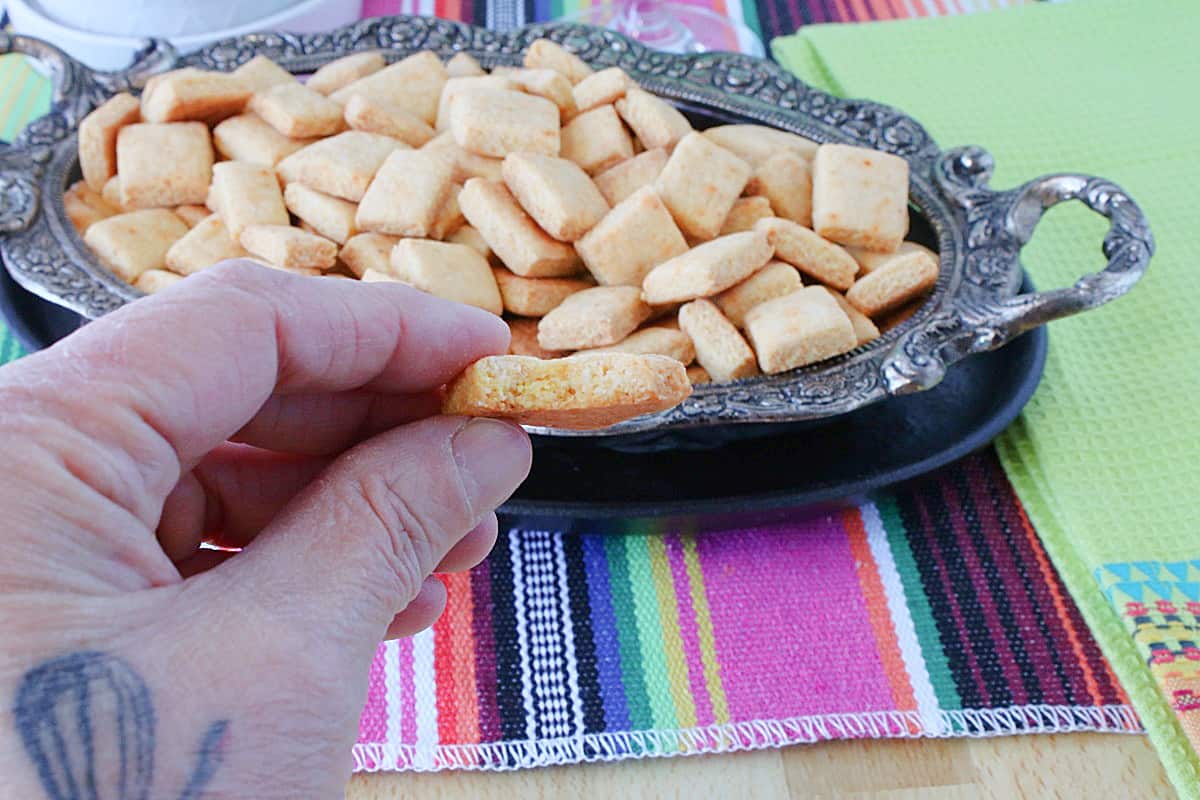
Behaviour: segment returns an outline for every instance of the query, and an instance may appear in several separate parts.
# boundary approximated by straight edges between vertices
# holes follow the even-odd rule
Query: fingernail
[[[516,424],[488,418],[474,418],[453,436],[452,445],[455,459],[464,481],[472,509],[478,516],[494,509],[511,495],[524,479],[528,472],[531,458],[531,448],[528,435]]]

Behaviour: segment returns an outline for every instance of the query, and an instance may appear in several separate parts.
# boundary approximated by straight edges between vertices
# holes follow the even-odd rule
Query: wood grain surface
[[[738,800],[765,798],[879,798],[889,800],[971,798],[1107,798],[1127,800],[1159,800],[1175,796],[1145,735],[1079,733],[1004,737],[984,739],[848,741],[714,756],[636,760],[499,773],[374,774],[354,776],[347,791],[348,800],[393,800],[400,797],[434,800],[475,800],[486,797],[532,799],[574,797],[634,799],[646,798],[731,798]]]

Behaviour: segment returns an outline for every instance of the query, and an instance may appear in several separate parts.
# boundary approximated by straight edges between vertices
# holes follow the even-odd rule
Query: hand
[[[439,387],[480,356],[506,351],[507,327],[494,316],[397,285],[299,277],[231,261],[92,323],[52,348],[0,369],[0,769],[6,796],[67,798],[342,797],[371,659],[381,638],[409,635],[433,623],[445,603],[444,588],[431,573],[468,569],[484,557],[497,538],[495,510],[526,477],[531,459],[529,440],[515,424],[437,416]],[[243,549],[237,554],[197,548],[204,539]]]

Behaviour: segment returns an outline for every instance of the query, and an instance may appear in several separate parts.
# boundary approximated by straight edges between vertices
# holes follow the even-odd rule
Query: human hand
[[[526,477],[532,452],[526,435],[508,422],[439,417],[438,388],[474,359],[506,350],[508,330],[497,317],[398,285],[302,278],[240,262],[228,262],[95,322],[53,347],[0,370],[0,698],[0,775],[10,796],[66,798],[341,797],[351,768],[350,750],[366,695],[368,667],[380,639],[411,634],[434,622],[446,601],[442,584],[430,574],[467,569],[486,556],[497,536],[494,510]],[[236,554],[197,548],[205,538],[244,550]]]

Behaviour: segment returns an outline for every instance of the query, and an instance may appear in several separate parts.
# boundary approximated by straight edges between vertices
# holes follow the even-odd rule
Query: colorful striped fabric
[[[445,576],[449,599],[447,611],[430,632],[379,647],[353,758],[359,770],[468,768],[503,769],[592,760],[723,751],[857,737],[970,736],[1075,730],[1138,731],[1139,723],[1058,578],[990,449],[921,480],[839,513],[770,527],[697,534],[681,529],[635,528],[621,535],[566,536],[552,531],[507,530],[492,557],[469,574]],[[984,0],[812,0],[724,6],[716,0],[710,5],[745,21],[768,38],[802,24],[958,12],[1014,3]],[[479,23],[540,19],[578,9],[575,2],[473,3],[450,0],[365,0],[364,14],[434,12]],[[0,59],[0,134],[10,139],[25,119],[46,106],[47,88],[19,59]],[[19,354],[10,334],[2,332],[0,363]]]
[[[672,0],[715,10],[751,28],[766,42],[777,36],[790,34],[803,25],[828,22],[851,22],[970,13],[1027,4],[1037,0]],[[529,22],[549,20],[567,16],[609,0],[450,0],[363,0],[363,16],[378,16],[403,13],[440,16],[493,27],[515,27]]]
[[[698,534],[676,529],[648,529],[617,535],[563,535],[552,531],[508,530],[490,559],[469,574],[446,576],[448,610],[430,632],[381,646],[371,670],[370,690],[354,755],[359,770],[528,767],[575,761],[722,751],[856,737],[969,736],[1072,730],[1138,731],[1139,724],[1040,545],[993,454],[989,452],[843,512],[778,526]]]

